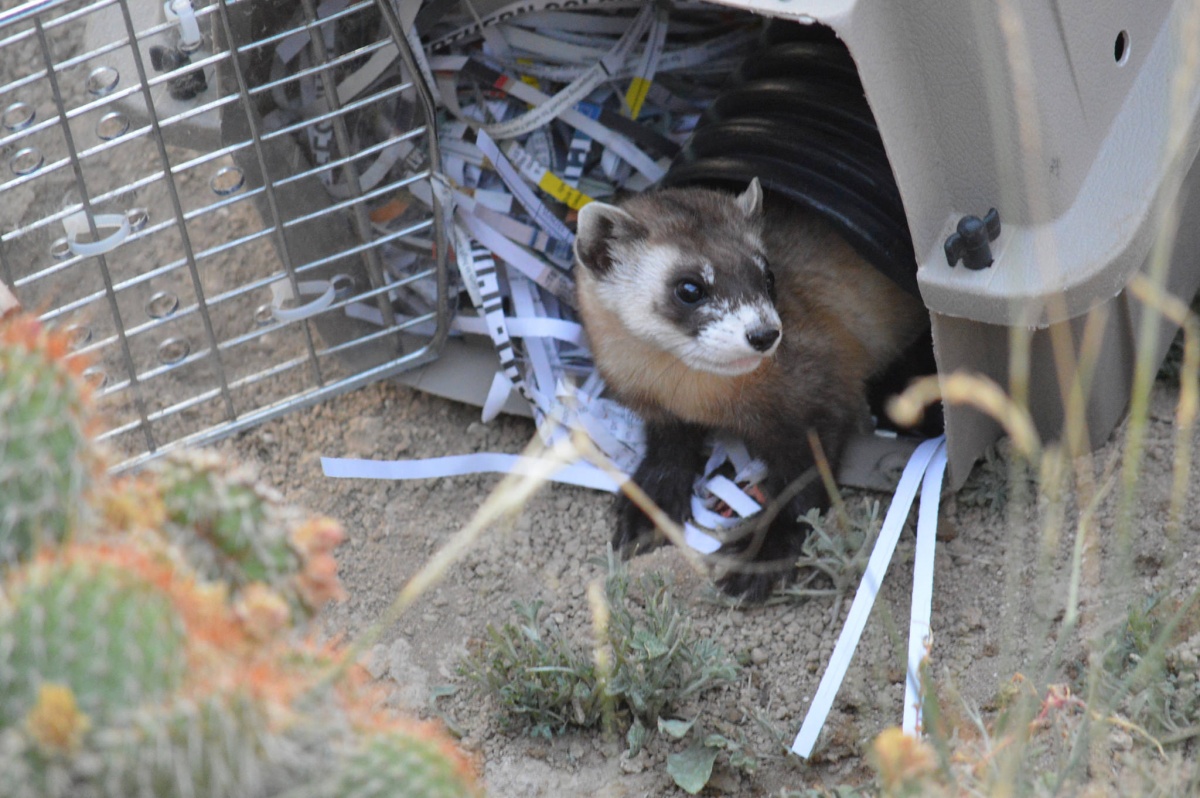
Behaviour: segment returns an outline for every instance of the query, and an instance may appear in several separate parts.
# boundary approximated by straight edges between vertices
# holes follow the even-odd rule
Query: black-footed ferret
[[[739,196],[701,188],[663,189],[628,198],[620,207],[592,201],[579,212],[576,246],[578,303],[597,366],[615,397],[638,413],[645,422],[647,452],[633,478],[672,519],[681,522],[689,516],[693,481],[704,466],[704,445],[711,430],[727,431],[743,438],[750,453],[768,464],[767,495],[777,498],[815,464],[808,437],[814,431],[835,472],[848,435],[867,418],[866,384],[900,355],[929,324],[924,306],[868,264],[825,221],[773,194],[766,202],[757,179]],[[778,580],[791,572],[806,532],[797,519],[812,507],[827,507],[829,500],[820,478],[809,478],[768,527],[740,552],[748,567],[735,569],[721,581],[725,591],[754,600],[764,599]],[[613,546],[626,557],[662,542],[649,519],[622,495]]]

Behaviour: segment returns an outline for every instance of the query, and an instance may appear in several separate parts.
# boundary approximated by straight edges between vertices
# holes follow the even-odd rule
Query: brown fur
[[[787,205],[767,210],[763,240],[777,280],[777,306],[784,328],[779,350],[752,373],[731,377],[693,370],[672,355],[633,335],[592,296],[596,278],[583,268],[578,273],[578,301],[599,370],[615,395],[645,418],[676,418],[754,438],[771,432],[763,428],[782,415],[809,416],[812,404],[834,402],[863,407],[865,382],[888,365],[919,335],[928,321],[923,305],[869,265],[840,237],[819,220]]]
[[[725,590],[757,601],[767,597],[774,583],[791,572],[806,531],[798,519],[811,508],[827,506],[829,499],[812,468],[816,455],[808,443],[813,433],[835,471],[848,435],[867,418],[866,384],[895,361],[929,324],[923,306],[868,264],[823,221],[788,203],[767,198],[761,215],[748,200],[758,189],[754,183],[740,198],[701,189],[676,189],[634,197],[623,205],[624,214],[599,213],[588,220],[589,232],[577,240],[579,306],[598,369],[617,398],[640,414],[646,423],[646,454],[633,479],[676,522],[688,517],[692,482],[704,461],[704,438],[713,430],[734,433],[769,467],[765,488],[772,498],[788,494],[787,506],[772,518],[768,512],[750,542],[733,546],[745,566],[722,579]],[[687,314],[671,304],[671,284],[643,285],[646,275],[665,273],[648,266],[654,256],[645,254],[669,244],[687,263],[706,262],[724,276],[722,285],[764,299],[767,285],[761,269],[744,266],[761,245],[775,277],[775,302],[781,336],[775,351],[750,372],[731,377],[695,369],[646,337],[686,335]],[[618,498],[619,525],[612,544],[626,556],[661,542],[649,520],[627,499]],[[624,324],[641,325],[643,312],[662,313],[665,327],[634,330]]]

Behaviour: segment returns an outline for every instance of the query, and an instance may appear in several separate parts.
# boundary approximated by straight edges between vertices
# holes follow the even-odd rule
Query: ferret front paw
[[[665,543],[665,538],[648,517],[624,494],[619,494],[617,501],[617,529],[612,538],[612,547],[624,560],[647,552]]]
[[[639,468],[633,479],[654,503],[673,521],[680,525],[690,515],[690,504],[694,475],[674,469]],[[666,538],[647,515],[622,492],[617,499],[618,526],[612,540],[613,548],[626,559],[649,551],[666,543]]]
[[[760,532],[723,546],[719,553],[729,558],[726,574],[718,580],[719,587],[729,595],[741,598],[750,603],[761,603],[768,598],[777,585],[790,581],[794,578],[796,561],[800,555],[807,530],[797,523],[783,523],[777,518],[764,535]]]

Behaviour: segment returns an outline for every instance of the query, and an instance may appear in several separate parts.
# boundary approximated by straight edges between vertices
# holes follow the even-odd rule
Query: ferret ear
[[[763,194],[759,180],[756,176],[750,183],[747,189],[738,197],[736,201],[739,207],[748,217],[756,217],[762,212]]]
[[[630,214],[618,207],[597,201],[592,201],[581,208],[578,213],[576,237],[574,247],[576,259],[592,273],[601,276],[605,274],[611,269],[613,264],[609,246],[612,239],[616,238],[618,227],[630,228],[636,226],[636,222]]]

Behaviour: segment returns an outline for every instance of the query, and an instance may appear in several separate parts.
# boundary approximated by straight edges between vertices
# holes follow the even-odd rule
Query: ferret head
[[[766,260],[761,235],[762,191],[756,178],[740,197],[700,188],[666,189],[630,198],[621,208],[595,201],[580,209],[575,247],[576,260],[582,267],[578,276],[584,307],[592,300],[615,315],[632,336],[672,354],[692,369],[727,376],[749,373],[775,352],[782,336],[781,321],[773,302],[774,279]]]

